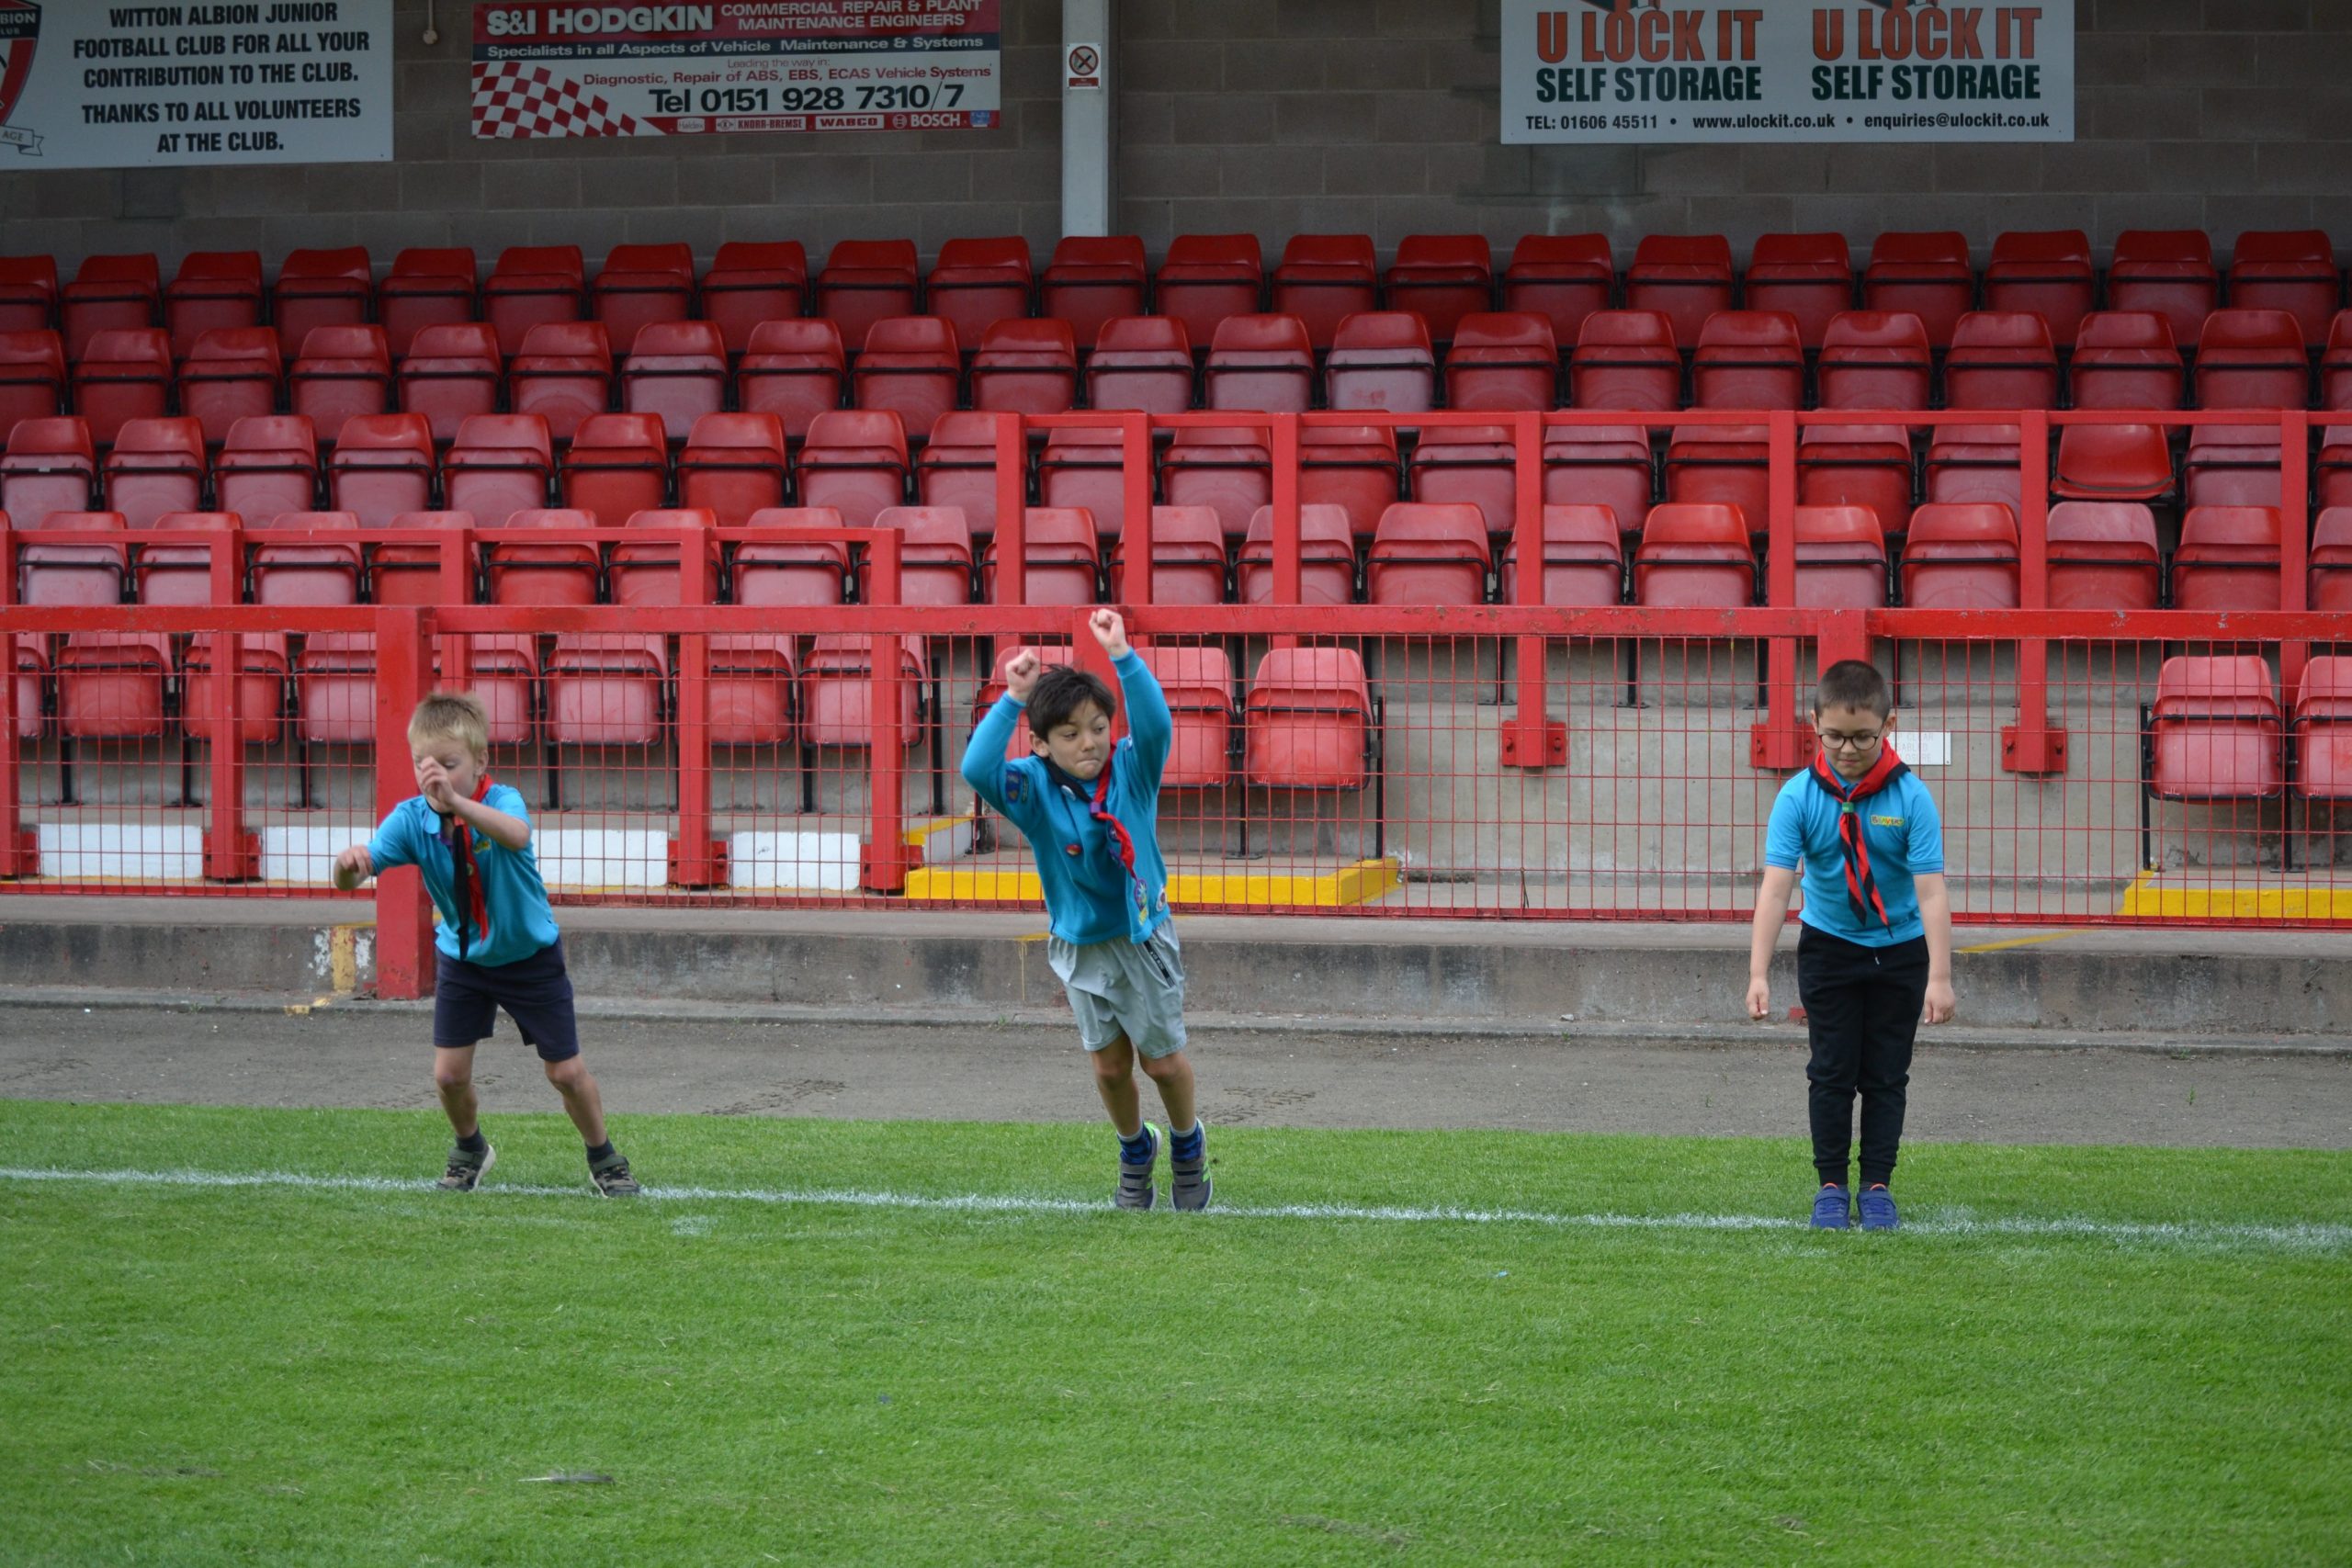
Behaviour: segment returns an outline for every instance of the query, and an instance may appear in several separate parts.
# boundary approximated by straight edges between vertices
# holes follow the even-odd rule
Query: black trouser
[[[1857,944],[1806,926],[1801,931],[1797,962],[1799,996],[1807,1016],[1812,1053],[1808,1064],[1810,1124],[1816,1168],[1822,1180],[1847,1183],[1856,1092],[1860,1099],[1860,1175],[1863,1185],[1889,1181],[1897,1160],[1915,1036],[1922,1014],[1929,958],[1924,936],[1882,948]]]

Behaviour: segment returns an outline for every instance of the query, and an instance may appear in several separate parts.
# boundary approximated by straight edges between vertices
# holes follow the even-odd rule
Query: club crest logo
[[[41,137],[37,133],[11,123],[14,112],[29,79],[41,21],[41,6],[33,0],[0,0],[0,147],[12,147],[20,155],[40,156]]]

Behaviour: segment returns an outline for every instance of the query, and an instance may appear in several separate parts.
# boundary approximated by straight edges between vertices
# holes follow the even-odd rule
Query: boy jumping
[[[438,1187],[449,1191],[472,1191],[494,1162],[496,1153],[481,1131],[471,1070],[475,1044],[489,1035],[503,1006],[538,1055],[585,1146],[594,1190],[606,1197],[636,1196],[641,1190],[606,1134],[598,1087],[579,1055],[573,1000],[558,931],[531,847],[532,832],[521,794],[487,777],[488,725],[484,706],[472,695],[439,693],[419,704],[408,730],[419,793],[386,816],[369,844],[349,846],[335,858],[334,886],[347,892],[392,866],[416,864],[441,918],[436,941],[435,1083],[457,1140]]]
[[[1813,710],[1820,748],[1810,769],[1788,781],[1776,797],[1768,826],[1764,873],[1754,918],[1747,1001],[1749,1016],[1762,1020],[1770,1010],[1769,966],[1802,863],[1804,892],[1798,953],[1798,987],[1810,1034],[1810,1125],[1819,1185],[1811,1212],[1813,1227],[1844,1229],[1852,1224],[1848,1165],[1857,1090],[1860,1099],[1860,1224],[1863,1230],[1894,1230],[1899,1218],[1888,1186],[1896,1163],[1917,1025],[1945,1021],[1954,1013],[1950,911],[1939,812],[1927,786],[1898,759],[1890,744],[1894,720],[1887,684],[1873,664],[1844,660],[1822,672]]]
[[[1119,1138],[1118,1208],[1153,1208],[1160,1132],[1144,1121],[1133,1070],[1138,1054],[1165,1106],[1170,1131],[1171,1200],[1179,1211],[1202,1211],[1213,1196],[1182,1015],[1184,972],[1167,903],[1164,865],[1156,832],[1158,792],[1172,734],[1170,715],[1156,679],[1128,642],[1122,618],[1111,609],[1093,612],[1089,627],[1113,661],[1127,703],[1130,736],[1114,746],[1111,735],[1118,700],[1098,675],[1068,666],[1046,671],[1035,649],[1021,649],[1006,668],[1007,691],[977,726],[962,761],[961,773],[989,805],[1023,831],[1032,848],[1049,917],[1048,961],[1067,989],[1084,1048],[1093,1055],[1095,1085]],[[1025,708],[1035,755],[1008,760],[1006,753]]]

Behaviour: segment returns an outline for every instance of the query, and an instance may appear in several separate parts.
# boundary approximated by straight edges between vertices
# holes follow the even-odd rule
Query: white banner
[[[263,0],[251,4],[111,6],[97,0],[0,0],[0,178],[12,170],[187,164],[383,162],[392,157],[392,0]]]
[[[1892,0],[1838,6],[1798,0],[1752,0],[1747,5],[1679,5],[1655,0],[1502,0],[1501,129],[1504,143],[1905,141],[2072,141],[2075,134],[2075,0],[2043,0],[2034,5],[1964,6]]]
[[[560,138],[972,128],[994,126],[1001,112],[1000,0],[731,0],[725,4],[597,6],[565,0],[484,0],[474,8],[472,129],[476,138]]]

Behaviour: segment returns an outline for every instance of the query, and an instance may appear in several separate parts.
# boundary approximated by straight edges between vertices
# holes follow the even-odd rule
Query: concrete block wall
[[[2241,229],[2322,227],[2352,249],[2352,224],[2339,220],[2352,164],[2352,7],[2338,0],[2079,0],[2078,141],[2071,144],[1503,147],[1497,128],[1498,0],[1122,0],[1119,9],[1119,220],[1157,253],[1177,232],[1252,231],[1272,245],[1297,231],[1370,231],[1385,252],[1410,231],[1481,231],[1503,247],[1525,231],[1608,231],[1625,254],[1642,232],[1721,231],[1742,249],[1766,231],[1837,230],[1860,242],[1888,228],[1959,228],[1984,246],[2001,228],[2086,227],[2102,247],[2127,227],[2205,227],[2223,244]],[[613,243],[684,238],[706,258],[725,240],[799,237],[819,254],[839,238],[908,234],[928,256],[949,236],[1021,232],[1042,253],[1059,232],[1058,0],[1005,0],[1004,126],[989,130],[503,143],[473,141],[468,124],[470,6],[444,0],[439,45],[424,46],[424,0],[399,0],[394,164],[0,173],[0,252],[51,251],[68,267],[91,252],[260,248],[272,261],[296,247],[366,243],[384,265],[403,245],[578,243],[594,259]]]

